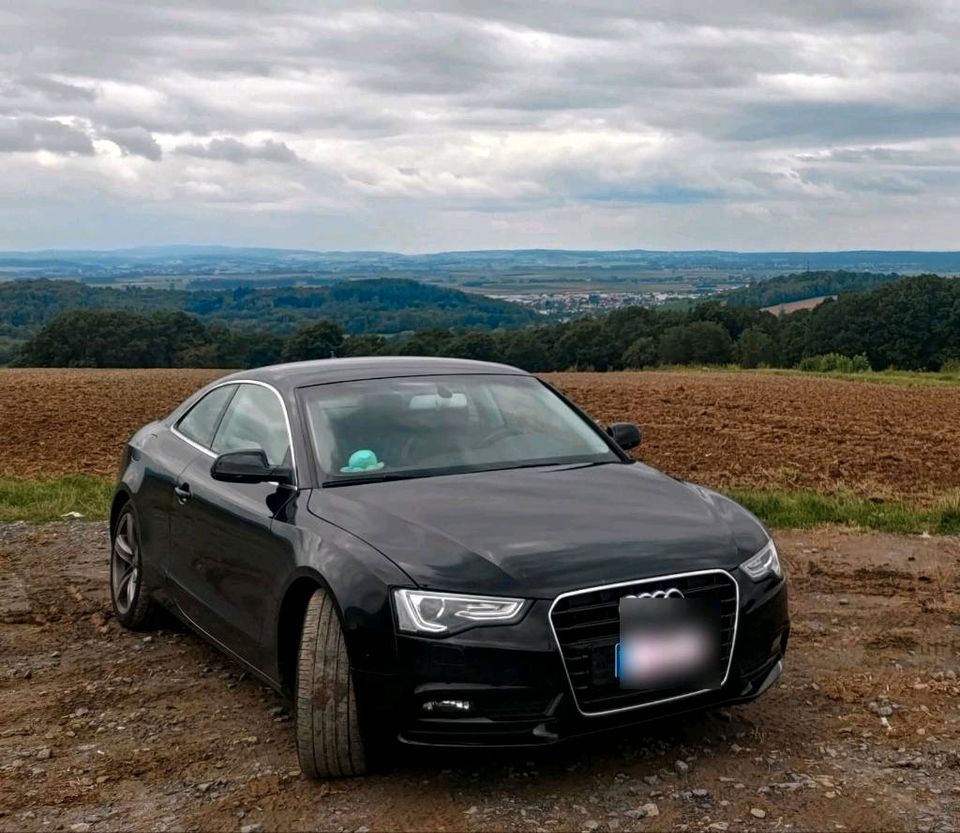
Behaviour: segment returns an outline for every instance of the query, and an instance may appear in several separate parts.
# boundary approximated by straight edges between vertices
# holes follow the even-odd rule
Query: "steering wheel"
[[[519,432],[515,429],[505,425],[496,428],[484,437],[478,444],[474,446],[475,449],[486,448],[510,436],[516,436]]]

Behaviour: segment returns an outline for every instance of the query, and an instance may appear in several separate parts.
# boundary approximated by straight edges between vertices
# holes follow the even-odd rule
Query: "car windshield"
[[[544,465],[619,462],[623,461],[589,423],[534,377],[511,375],[452,375],[368,380],[316,386],[301,390],[317,460],[326,477],[325,484],[343,483]]]

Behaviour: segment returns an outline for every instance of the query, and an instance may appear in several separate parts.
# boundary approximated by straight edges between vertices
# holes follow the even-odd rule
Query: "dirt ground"
[[[548,752],[466,756],[398,754],[393,771],[363,779],[320,783],[307,781],[297,769],[288,704],[189,632],[175,627],[147,636],[124,632],[108,613],[106,531],[103,524],[74,522],[37,526],[14,523],[0,528],[0,830],[66,830],[75,833],[123,829],[190,830],[446,830],[593,831],[886,830],[957,831],[960,822],[960,539],[867,535],[832,529],[779,535],[792,586],[793,637],[784,680],[757,703],[667,724],[568,744]]]
[[[847,490],[864,497],[903,497],[923,502],[960,486],[960,389],[928,386],[898,386],[810,377],[709,372],[567,373],[547,376],[601,421],[626,420],[639,422],[645,435],[637,456],[669,473],[714,487],[809,488],[832,492]],[[39,476],[83,472],[113,476],[124,441],[141,425],[165,414],[198,387],[225,372],[205,370],[50,370],[0,370],[0,476]]]

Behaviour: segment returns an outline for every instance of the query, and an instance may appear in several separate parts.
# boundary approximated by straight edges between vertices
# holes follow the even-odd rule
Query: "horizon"
[[[960,255],[960,249],[922,249],[900,248],[885,249],[858,247],[833,249],[755,249],[751,250],[714,248],[663,249],[639,247],[629,248],[594,248],[534,247],[442,249],[411,251],[384,249],[313,249],[288,246],[177,243],[164,243],[100,248],[72,247],[50,247],[34,249],[0,249],[0,256],[52,254],[116,254],[129,252],[185,249],[206,250],[298,252],[320,255],[382,254],[409,257],[421,257],[449,254],[517,253],[542,252],[562,254],[627,254],[636,253],[659,254],[707,254],[711,253],[741,255],[819,255],[869,254],[882,255],[908,254],[921,255]]]

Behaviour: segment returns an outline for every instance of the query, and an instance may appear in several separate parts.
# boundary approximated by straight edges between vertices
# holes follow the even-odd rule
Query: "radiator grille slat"
[[[583,714],[600,714],[610,711],[641,707],[690,695],[690,691],[650,691],[622,689],[612,670],[605,672],[610,662],[596,663],[595,658],[598,653],[607,660],[605,652],[612,654],[620,636],[619,603],[622,596],[678,588],[687,599],[705,599],[719,604],[721,629],[720,674],[724,681],[729,671],[735,641],[739,596],[736,581],[726,571],[708,571],[642,580],[612,587],[594,588],[561,596],[554,604],[550,612],[552,626],[577,705]]]

